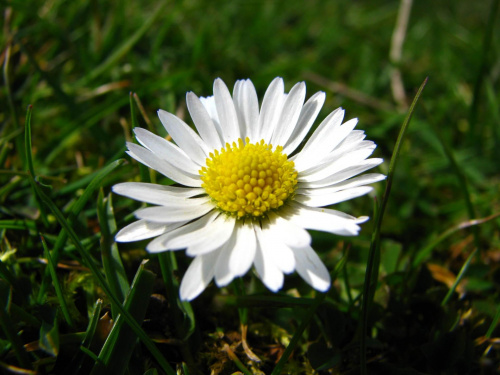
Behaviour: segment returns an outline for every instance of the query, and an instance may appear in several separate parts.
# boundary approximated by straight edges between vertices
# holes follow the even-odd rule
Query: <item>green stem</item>
[[[411,105],[398,136],[393,154],[390,162],[385,191],[379,208],[376,215],[369,254],[367,262],[363,291],[363,295],[361,311],[361,326],[360,349],[361,371],[363,375],[367,375],[366,350],[366,336],[368,332],[368,314],[374,293],[371,293],[371,289],[374,282],[373,275],[376,265],[378,270],[378,264],[376,264],[377,255],[379,251],[381,226],[391,189],[398,159],[404,137],[414,112],[417,103],[428,80],[427,77],[420,87]]]

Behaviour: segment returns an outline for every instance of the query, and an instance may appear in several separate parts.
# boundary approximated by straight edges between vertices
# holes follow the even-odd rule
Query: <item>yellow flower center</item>
[[[245,144],[240,137],[237,145],[234,141],[232,145],[226,142],[226,147],[219,151],[215,150],[206,161],[206,166],[199,171],[203,182],[202,186],[215,202],[220,209],[231,215],[235,215],[239,218],[248,217],[258,217],[264,215],[267,211],[279,208],[294,193],[297,183],[297,175],[293,161],[287,160],[287,155],[282,153],[283,148],[279,146],[273,151],[272,145],[264,143],[264,139],[252,145],[246,137]]]

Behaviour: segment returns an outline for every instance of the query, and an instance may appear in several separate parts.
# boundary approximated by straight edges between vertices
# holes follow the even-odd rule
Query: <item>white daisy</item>
[[[128,155],[176,182],[180,186],[170,186],[132,182],[117,184],[112,188],[115,193],[154,205],[134,212],[139,220],[122,229],[116,236],[116,242],[136,241],[156,237],[147,246],[148,252],[155,253],[170,250],[186,249],[186,254],[194,258],[181,281],[180,296],[182,300],[191,300],[198,296],[214,278],[219,288],[227,285],[236,277],[244,275],[253,265],[262,282],[273,292],[283,287],[284,275],[295,271],[317,291],[327,291],[330,286],[329,272],[311,246],[311,237],[306,228],[347,236],[357,235],[366,217],[356,218],[339,211],[323,207],[366,194],[373,188],[365,185],[385,179],[383,174],[357,175],[380,164],[383,160],[378,158],[368,159],[377,145],[365,139],[364,131],[354,130],[357,118],[343,123],[344,110],[340,108],[329,114],[298,152],[298,147],[305,138],[324,103],[325,94],[319,91],[304,104],[306,89],[303,82],[297,84],[286,95],[282,78],[275,78],[267,89],[260,108],[255,88],[250,80],[236,81],[232,97],[222,79],[215,79],[213,97],[199,98],[190,91],[187,95],[187,106],[198,133],[176,116],[162,110],[158,112],[160,120],[175,144],[142,128],[133,129],[140,145],[128,143]]]

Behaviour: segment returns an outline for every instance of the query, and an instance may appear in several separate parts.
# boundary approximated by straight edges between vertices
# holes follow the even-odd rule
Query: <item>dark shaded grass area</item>
[[[414,1],[399,57],[391,40],[402,33],[396,26],[400,3],[396,1],[279,1],[187,2],[45,1],[4,1],[0,61],[4,69],[0,95],[0,325],[0,365],[4,371],[27,373],[178,373],[191,374],[272,373],[290,342],[295,345],[282,373],[358,374],[363,368],[359,342],[365,338],[367,370],[370,374],[493,374],[499,371],[500,261],[499,243],[499,172],[500,146],[498,1]],[[314,231],[312,244],[336,278],[327,296],[314,293],[295,273],[286,277],[284,289],[276,295],[266,290],[252,272],[230,287],[219,290],[214,284],[190,304],[178,301],[177,285],[191,259],[180,253],[151,256],[144,251],[145,243],[113,244],[115,230],[131,222],[139,203],[109,194],[112,184],[124,181],[168,182],[126,157],[124,144],[136,124],[166,135],[155,113],[159,107],[190,121],[185,104],[186,91],[209,97],[215,77],[220,77],[231,87],[236,79],[251,78],[261,96],[275,76],[283,76],[288,90],[299,80],[307,81],[308,97],[320,89],[328,94],[320,119],[341,105],[349,118],[358,117],[362,128],[378,146],[375,156],[386,160],[379,170],[386,175],[399,132],[411,101],[425,77],[430,77],[402,145],[381,232],[377,281],[369,291],[374,297],[368,313],[368,337],[361,332],[361,301],[374,220],[364,224],[360,237],[343,238]],[[339,204],[334,208],[359,216],[372,216],[385,189],[382,181],[371,196]],[[243,350],[241,324],[248,327],[248,344],[262,362],[252,362]],[[399,83],[404,90],[399,95],[390,88]],[[305,332],[296,335],[302,324]]]

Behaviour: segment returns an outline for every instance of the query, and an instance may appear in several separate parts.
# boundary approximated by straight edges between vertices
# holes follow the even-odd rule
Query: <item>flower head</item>
[[[253,265],[262,282],[272,291],[278,291],[283,285],[284,275],[295,271],[316,290],[325,291],[330,287],[330,277],[326,268],[311,246],[311,238],[306,228],[347,236],[357,235],[366,217],[356,218],[335,210],[323,207],[363,195],[373,190],[367,184],[382,180],[386,176],[379,174],[360,174],[380,164],[382,159],[368,159],[377,145],[365,139],[364,131],[354,130],[357,118],[342,124],[345,112],[340,108],[329,114],[298,152],[298,147],[306,137],[325,100],[325,94],[319,91],[304,104],[306,88],[303,82],[297,84],[286,95],[282,78],[275,78],[267,89],[260,108],[255,88],[250,80],[236,81],[232,96],[221,79],[215,80],[213,97],[199,98],[191,92],[187,94],[187,105],[197,132],[173,114],[160,110],[159,117],[175,144],[142,128],[135,128],[134,132],[140,144],[128,143],[128,155],[176,182],[180,186],[170,186],[133,182],[117,184],[112,188],[115,193],[154,205],[134,212],[139,220],[122,229],[116,236],[118,242],[136,241],[156,237],[146,246],[150,253],[182,249],[193,259],[181,282],[180,293],[182,299],[191,300],[198,296],[212,280],[220,287],[227,285],[236,277],[244,275]]]

